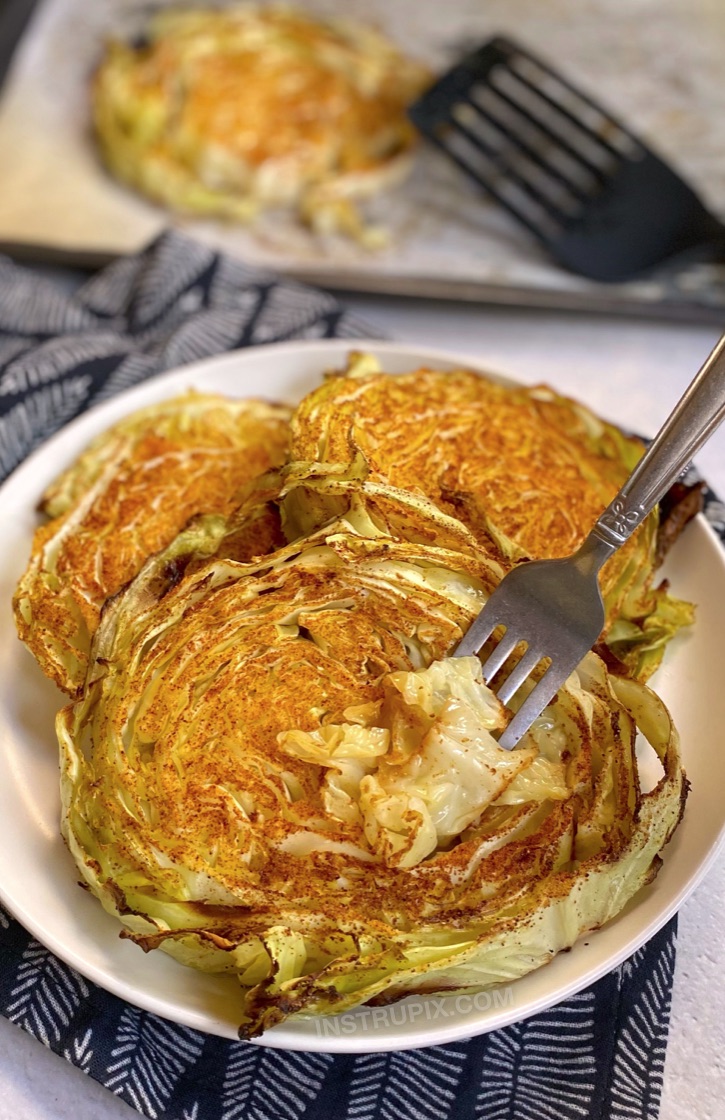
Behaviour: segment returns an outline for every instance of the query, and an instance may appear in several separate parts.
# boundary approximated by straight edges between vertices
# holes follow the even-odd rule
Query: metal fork
[[[496,588],[454,652],[454,656],[477,654],[499,626],[506,630],[483,665],[483,677],[488,684],[523,643],[524,653],[495,691],[502,702],[507,705],[543,659],[551,661],[498,740],[500,747],[512,749],[593,645],[604,627],[605,612],[597,575],[604,562],[631,536],[725,417],[725,334],[719,341],[630,476],[577,551],[568,558],[525,562],[510,571]]]
[[[725,260],[725,227],[703,204],[689,185],[612,114],[590,98],[550,66],[511,39],[498,36],[470,54],[431,87],[408,110],[414,124],[534,235],[558,263],[571,271],[598,281],[621,281],[638,274],[671,257],[686,253],[717,260]]]

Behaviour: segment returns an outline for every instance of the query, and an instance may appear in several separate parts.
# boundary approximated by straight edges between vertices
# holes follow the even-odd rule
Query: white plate
[[[36,519],[33,508],[46,485],[99,432],[128,412],[193,386],[240,396],[255,395],[293,402],[319,382],[321,371],[337,365],[352,345],[376,352],[391,373],[426,364],[443,368],[478,364],[449,354],[387,343],[338,340],[281,344],[227,354],[163,375],[89,412],[56,435],[19,468],[0,491],[0,600],[3,622],[0,638],[0,748],[3,766],[0,787],[0,899],[35,937],[86,977],[125,1000],[176,1022],[229,1038],[236,1038],[238,990],[234,979],[204,975],[180,965],[162,953],[144,954],[130,942],[118,939],[119,926],[77,883],[77,873],[59,835],[58,772],[53,720],[63,698],[44,677],[16,637],[9,606],[14,586],[26,563]],[[666,571],[675,593],[698,603],[698,621],[692,632],[674,641],[654,684],[670,708],[681,733],[686,765],[692,788],[684,821],[668,848],[661,873],[613,923],[581,940],[574,949],[500,993],[497,998],[424,1000],[413,997],[394,1008],[366,1009],[324,1021],[283,1024],[264,1035],[262,1044],[280,1048],[348,1052],[400,1049],[441,1043],[492,1030],[542,1010],[585,987],[620,963],[665,923],[701,879],[713,859],[725,829],[725,754],[719,745],[725,720],[725,693],[721,681],[721,643],[725,628],[725,560],[719,542],[701,517],[679,541]]]

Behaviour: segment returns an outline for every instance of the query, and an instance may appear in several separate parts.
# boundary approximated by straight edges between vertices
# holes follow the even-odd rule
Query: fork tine
[[[499,617],[492,605],[490,598],[485,608],[474,620],[456,648],[454,657],[477,655],[484,644],[493,633],[499,622]]]
[[[500,747],[509,750],[513,749],[523,735],[552,699],[571,673],[571,668],[564,668],[552,663],[546,671],[499,738],[498,743]]]
[[[517,664],[501,685],[496,690],[497,696],[502,703],[507,704],[543,657],[538,650],[529,646]]]
[[[512,629],[508,628],[482,666],[484,680],[488,683],[505,663],[521,639],[516,634]]]

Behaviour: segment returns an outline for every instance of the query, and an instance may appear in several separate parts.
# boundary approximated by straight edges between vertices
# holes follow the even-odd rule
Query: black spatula
[[[571,271],[599,281],[622,281],[644,272],[671,257],[693,251],[707,259],[725,259],[725,226],[707,210],[692,189],[618,120],[539,59],[509,39],[496,36],[449,71],[410,108],[410,116],[416,127],[456,162],[536,237],[558,263]]]

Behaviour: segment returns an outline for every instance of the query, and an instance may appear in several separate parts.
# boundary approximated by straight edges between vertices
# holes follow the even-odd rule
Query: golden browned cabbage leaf
[[[118,178],[177,211],[247,221],[265,207],[288,206],[316,229],[341,231],[373,245],[376,234],[365,227],[352,200],[367,196],[401,178],[408,170],[416,133],[406,116],[406,107],[430,80],[427,70],[406,58],[377,30],[339,18],[322,21],[292,6],[240,4],[221,9],[202,7],[160,11],[152,16],[141,46],[112,41],[96,73],[91,94],[96,134],[105,163]]]
[[[685,791],[676,735],[664,706],[644,684],[611,677],[595,654],[588,655],[515,752],[502,751],[491,734],[505,719],[498,701],[483,683],[477,658],[446,659],[502,574],[496,556],[477,546],[464,551],[393,537],[378,508],[374,521],[358,499],[346,516],[252,563],[228,556],[242,516],[197,518],[107,606],[96,634],[84,695],[59,713],[64,835],[88,887],[144,949],[162,948],[195,967],[239,975],[241,1034],[250,1038],[292,1014],[322,1014],[414,992],[477,989],[521,976],[616,914],[657,871],[660,852],[679,820]],[[652,792],[641,794],[634,748],[638,725],[662,763],[662,778]]]
[[[640,440],[627,437],[583,406],[544,387],[515,386],[466,370],[419,369],[399,376],[387,375],[372,355],[352,355],[347,368],[333,373],[300,403],[293,416],[288,478],[299,486],[285,501],[289,531],[308,531],[328,517],[329,498],[320,497],[322,490],[380,483],[429,499],[445,514],[460,521],[486,547],[497,541],[505,570],[520,560],[565,556],[575,550],[631,472],[644,450]],[[655,511],[605,566],[600,577],[607,616],[603,639],[626,671],[646,681],[658,666],[666,643],[681,626],[692,623],[692,608],[654,584],[658,518]]]
[[[90,641],[104,603],[136,574],[148,556],[169,543],[192,515],[202,511],[228,513],[238,503],[240,491],[258,474],[283,462],[287,450],[289,409],[280,405],[192,392],[132,414],[101,435],[45,493],[41,508],[51,518],[36,531],[29,565],[12,600],[18,632],[48,676],[72,696],[80,690],[85,676]],[[247,524],[247,556],[267,551],[281,541],[277,519],[263,511]],[[245,554],[237,539],[237,555]]]
[[[644,684],[670,637],[692,612],[653,583],[656,518],[651,518],[605,573],[607,663],[589,653],[514,751],[500,750],[495,735],[510,717],[483,681],[479,659],[449,657],[505,571],[532,556],[559,556],[574,548],[641,455],[641,445],[549,389],[512,388],[468,371],[420,370],[391,378],[367,355],[353,355],[347,368],[330,376],[291,413],[281,406],[192,394],[134,414],[99,438],[44,496],[50,522],[38,531],[29,568],[14,598],[19,630],[44,669],[75,696],[59,715],[63,834],[86,885],[143,949],[161,948],[195,968],[237,974],[241,1035],[251,1038],[291,1015],[319,1015],[416,993],[481,989],[522,976],[612,917],[657,873],[663,848],[680,819],[687,788],[676,733],[663,703]],[[661,778],[643,793],[635,744],[638,728],[659,759]]]

